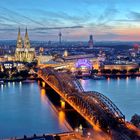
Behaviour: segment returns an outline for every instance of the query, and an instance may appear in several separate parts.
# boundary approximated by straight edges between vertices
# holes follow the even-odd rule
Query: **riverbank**
[[[117,77],[121,78],[125,78],[129,77],[133,78],[140,77],[140,74],[139,73],[135,74],[107,74],[99,73],[101,74],[97,74],[97,76],[103,76],[107,78],[119,78]]]
[[[25,81],[38,80],[38,78],[20,78],[8,79],[0,78],[0,84],[3,84],[9,82],[16,82]]]
[[[75,77],[79,79],[87,79],[100,80],[104,80],[110,78],[115,79],[119,78],[122,79],[131,78],[135,78],[140,77],[140,74],[97,74],[95,75],[76,75]]]
[[[51,140],[73,140],[71,139],[75,140],[73,139],[79,140],[83,140],[86,138],[84,137],[79,133],[77,133],[73,131],[69,132],[60,133],[52,134],[44,134],[39,136],[39,135],[34,134],[33,136],[29,137],[26,136],[26,135],[22,138],[12,138],[7,140],[25,140],[26,139],[31,140],[36,139],[40,139],[44,140],[42,139]]]

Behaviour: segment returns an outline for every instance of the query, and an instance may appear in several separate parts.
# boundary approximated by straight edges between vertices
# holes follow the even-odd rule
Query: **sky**
[[[99,41],[140,41],[140,0],[0,0],[0,40],[6,39],[7,40],[16,40],[17,36],[18,29],[20,26],[22,35],[24,37],[26,27],[28,28],[29,36],[31,40],[46,40],[46,41],[50,40],[54,41],[58,40],[58,34],[61,30],[62,34],[63,40],[68,41],[85,41],[89,39],[89,35],[92,34],[94,38],[94,40]]]

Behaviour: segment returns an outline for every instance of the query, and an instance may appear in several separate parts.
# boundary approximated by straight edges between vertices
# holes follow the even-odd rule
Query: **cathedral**
[[[24,41],[23,43],[22,38],[20,32],[20,28],[19,28],[17,40],[17,44],[15,52],[15,60],[17,61],[28,62],[32,62],[35,58],[35,49],[30,47],[30,42],[27,29],[26,27],[25,39],[24,37]]]

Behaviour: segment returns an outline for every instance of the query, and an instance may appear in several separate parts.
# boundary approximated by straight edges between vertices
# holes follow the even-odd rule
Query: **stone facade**
[[[20,33],[20,29],[19,28],[17,40],[17,44],[15,52],[15,60],[17,61],[28,62],[32,62],[35,58],[35,49],[30,47],[30,40],[29,40],[27,28],[26,27],[26,31],[24,41],[24,47],[23,45],[23,41]]]

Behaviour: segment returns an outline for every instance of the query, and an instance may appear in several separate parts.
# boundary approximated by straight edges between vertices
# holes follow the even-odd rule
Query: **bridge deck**
[[[39,71],[38,72],[38,76],[57,93],[75,110],[96,130],[100,132],[102,127],[106,127],[106,129],[112,130],[112,132],[116,131],[118,128],[122,128],[121,130],[126,129],[120,134],[124,133],[128,133],[130,131],[126,126],[125,117],[122,113],[112,101],[102,94],[97,92],[92,91],[88,92],[84,92],[84,91],[81,85],[78,80],[73,77],[69,74],[67,73],[59,72],[51,68],[46,68]],[[128,137],[124,134],[122,137]]]

